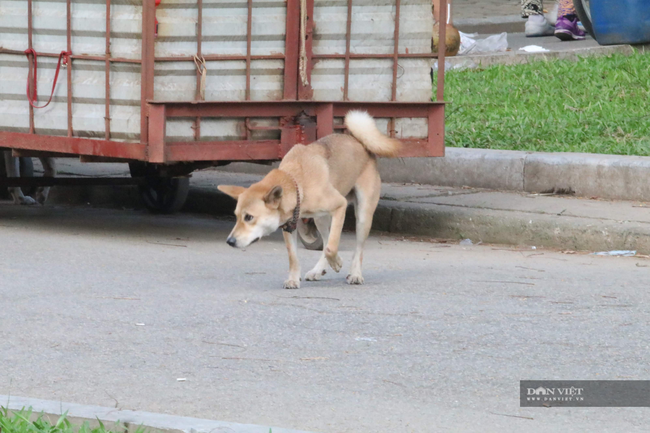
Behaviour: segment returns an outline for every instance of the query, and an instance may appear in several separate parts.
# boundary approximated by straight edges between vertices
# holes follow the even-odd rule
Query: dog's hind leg
[[[297,254],[297,232],[290,233],[283,230],[283,235],[289,256],[290,271],[288,279],[284,283],[284,289],[298,289],[300,286],[300,265]]]
[[[20,173],[19,158],[12,156],[12,151],[5,151],[4,154],[5,166],[7,177],[20,177]],[[26,196],[23,193],[20,187],[10,187],[8,189],[12,197],[15,204],[32,205],[37,203],[32,197]]]
[[[56,169],[55,162],[53,158],[40,158],[44,171],[43,177],[56,177]],[[50,187],[39,187],[35,193],[34,197],[39,204],[44,204],[48,197],[50,191]]]
[[[305,277],[306,281],[315,281],[320,280],[325,273],[328,265],[328,261],[324,251],[314,268],[307,273]],[[329,233],[331,222],[331,217],[327,215],[325,216],[315,217],[314,221],[318,230],[320,233],[325,244],[329,241]]]
[[[331,221],[330,231],[327,243],[324,249],[324,254],[330,266],[335,272],[339,272],[342,266],[342,260],[338,254],[338,250],[348,202],[346,198],[340,194],[333,186],[329,192],[328,203],[326,203],[327,208],[330,209]]]
[[[356,249],[352,261],[350,273],[346,279],[349,284],[363,284],[364,280],[362,273],[363,249],[372,225],[373,216],[379,200],[381,187],[381,181],[376,166],[376,161],[368,165],[357,181],[354,189],[355,197],[354,203],[356,222]]]

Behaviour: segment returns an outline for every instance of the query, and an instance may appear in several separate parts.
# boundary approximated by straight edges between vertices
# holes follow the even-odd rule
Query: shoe
[[[580,40],[585,40],[585,32],[579,29],[577,17],[571,20],[566,17],[559,17],[556,25],[554,35],[563,41]]]
[[[533,37],[550,36],[554,34],[555,29],[547,20],[544,15],[530,15],[527,20],[525,24],[525,35],[528,37]]]

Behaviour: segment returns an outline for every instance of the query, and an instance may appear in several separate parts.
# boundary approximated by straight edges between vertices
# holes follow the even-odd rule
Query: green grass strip
[[[32,408],[24,409],[20,411],[10,411],[0,406],[0,432],[3,433],[123,433],[127,431],[127,427],[116,423],[119,429],[113,430],[107,429],[101,421],[97,419],[98,427],[91,427],[87,421],[78,426],[73,425],[67,418],[67,413],[60,416],[56,423],[52,424],[43,414],[33,417]],[[146,433],[147,431],[142,427],[138,427],[134,433]]]
[[[650,85],[650,55],[636,53],[629,56],[618,54],[602,57],[587,57],[577,61],[561,60],[540,61],[527,64],[508,66],[501,65],[480,69],[447,72],[445,82],[446,100],[450,102],[446,117],[447,146],[458,147],[553,152],[581,152],[626,155],[650,155],[650,115],[648,108]]]

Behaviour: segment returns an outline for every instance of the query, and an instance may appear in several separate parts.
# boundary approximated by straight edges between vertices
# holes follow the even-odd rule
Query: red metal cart
[[[322,2],[318,0],[239,1],[201,0],[132,0],[106,0],[105,5],[81,1],[22,0],[4,2],[4,20],[14,19],[0,37],[0,80],[10,86],[1,91],[0,147],[12,149],[15,156],[79,157],[83,162],[130,162],[134,182],[139,183],[148,207],[161,211],[174,210],[183,204],[182,189],[187,187],[187,176],[195,169],[238,161],[263,162],[280,160],[293,145],[302,144],[343,129],[342,118],[349,109],[362,109],[385,121],[386,131],[406,142],[402,157],[444,156],[444,26],[440,26],[441,55],[408,45],[416,37],[408,31],[424,23],[416,8],[431,0],[346,0]],[[409,92],[401,92],[400,84],[410,79],[410,63],[420,70],[427,64],[428,94],[417,101],[407,100]],[[2,180],[5,185],[95,183],[100,179],[60,179]],[[52,101],[47,109],[34,108],[37,82],[43,94],[55,82]],[[430,61],[438,58],[437,101],[431,101]],[[390,42],[390,52],[360,36],[366,28],[378,33],[377,39]],[[382,74],[389,69],[388,79],[377,79],[375,99],[371,75],[375,65]],[[373,29],[389,9],[393,28]],[[420,119],[419,129],[426,132],[414,137],[408,133],[414,119]],[[59,16],[60,20],[45,32],[40,25]],[[129,99],[125,89],[140,87],[135,98]],[[246,28],[233,27],[234,37],[227,36],[229,26],[237,24]],[[331,68],[341,68],[335,77],[326,75]],[[95,29],[98,16],[105,20],[100,30]],[[103,52],[98,52],[97,41],[101,39]],[[141,30],[134,37],[132,26]],[[354,92],[365,85],[365,93]],[[439,11],[444,23],[446,11]],[[340,33],[327,33],[331,27]]]

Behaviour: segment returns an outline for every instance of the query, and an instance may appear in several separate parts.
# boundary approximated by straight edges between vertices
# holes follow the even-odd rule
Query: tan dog
[[[264,179],[248,188],[236,186],[218,186],[219,190],[238,200],[235,212],[237,222],[226,242],[233,247],[243,248],[282,227],[284,238],[289,255],[290,269],[284,288],[297,289],[300,285],[300,266],[297,256],[297,237],[294,231],[299,218],[314,218],[317,227],[326,243],[322,256],[313,269],[306,274],[306,281],[318,280],[325,274],[328,263],[334,271],[339,272],[343,262],[337,253],[348,202],[353,202],[355,209],[357,242],[350,273],[347,278],[348,284],[363,284],[364,280],[361,271],[363,248],[372,224],[373,215],[379,200],[381,183],[377,167],[377,156],[395,157],[401,148],[401,143],[382,134],[369,114],[359,111],[350,111],[345,118],[345,125],[352,135],[332,134],[306,146],[294,146],[283,159],[278,169],[272,170]]]

